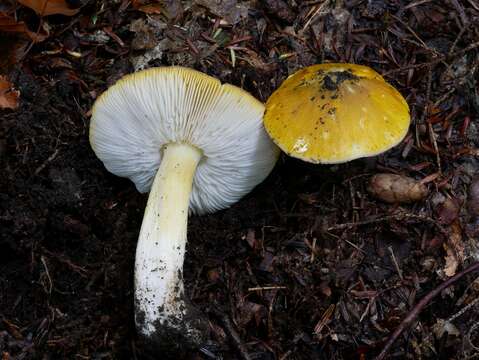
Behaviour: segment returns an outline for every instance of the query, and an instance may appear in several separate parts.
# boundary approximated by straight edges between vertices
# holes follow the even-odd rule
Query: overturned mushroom
[[[340,163],[359,158],[377,155],[398,144],[406,135],[410,122],[409,107],[399,92],[385,81],[378,73],[365,66],[351,64],[331,63],[310,66],[300,70],[286,79],[267,101],[264,122],[265,128],[275,143],[288,155],[313,163]]]
[[[130,178],[140,192],[150,191],[137,246],[135,266],[135,318],[138,331],[154,347],[177,352],[186,347],[198,346],[204,339],[206,327],[200,316],[185,297],[182,276],[186,239],[188,211],[199,214],[212,212],[232,205],[266,177],[274,166],[279,151],[266,134],[262,125],[263,105],[248,93],[232,85],[222,84],[216,79],[194,70],[178,67],[153,68],[126,76],[105,92],[95,103],[90,128],[90,141],[93,149],[109,171],[119,176]]]

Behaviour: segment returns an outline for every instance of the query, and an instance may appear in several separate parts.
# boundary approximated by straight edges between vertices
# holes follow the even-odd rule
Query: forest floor
[[[87,136],[92,105],[96,97],[123,75],[148,66],[179,65],[191,67],[241,87],[264,102],[288,75],[305,66],[325,62],[348,62],[371,66],[403,94],[410,106],[412,123],[405,140],[384,155],[333,166],[308,164],[282,155],[271,175],[249,195],[227,210],[189,220],[184,286],[195,305],[210,319],[210,340],[190,359],[371,359],[380,352],[390,334],[428,292],[479,259],[479,189],[477,185],[479,170],[479,3],[475,0],[348,0],[290,1],[191,0],[187,1],[91,0],[6,0],[0,4],[0,210],[0,352],[3,359],[142,359],[144,352],[136,337],[133,318],[133,271],[135,248],[147,195],[138,193],[131,182],[108,173],[91,149]],[[433,299],[393,344],[388,359],[479,359],[479,273],[462,277]],[[379,172],[411,177],[428,187],[427,197],[410,204],[388,204],[368,193],[369,178]]]

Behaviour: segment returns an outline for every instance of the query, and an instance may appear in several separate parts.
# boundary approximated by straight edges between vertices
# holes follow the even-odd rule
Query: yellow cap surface
[[[400,93],[390,85],[376,72],[365,66],[350,64],[337,64],[332,63],[309,66],[288,77],[267,101],[264,119],[265,128],[275,143],[288,155],[313,163],[341,163],[358,158],[376,155],[385,151],[398,144],[406,135],[410,122],[409,107]]]

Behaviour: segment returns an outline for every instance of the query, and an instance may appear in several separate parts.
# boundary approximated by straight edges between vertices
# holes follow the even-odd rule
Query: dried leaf
[[[320,193],[300,193],[299,195],[298,193],[298,198],[308,205],[314,205],[320,202]]]
[[[462,230],[458,219],[451,224],[449,228],[450,233],[447,244],[445,244],[447,254],[445,259],[446,261],[444,272],[446,276],[450,277],[456,274],[457,269],[459,265],[463,263],[465,246],[462,240]]]
[[[468,204],[467,202],[469,213],[473,216],[479,216],[479,177],[475,177],[477,178],[474,178],[469,188],[469,189]]]
[[[445,201],[438,205],[436,210],[437,214],[437,218],[440,223],[446,225],[450,224],[457,219],[459,215],[460,207],[457,199],[453,198],[446,198]]]
[[[18,22],[12,17],[11,17],[5,13],[1,12],[0,13],[0,31],[5,32],[18,32],[23,33],[27,29],[25,23],[23,22]]]
[[[446,250],[447,254],[445,258],[446,263],[444,268],[444,272],[446,276],[450,277],[454,275],[456,272],[459,264],[455,255],[452,249],[448,247],[447,248]]]
[[[371,178],[368,190],[372,195],[379,199],[389,203],[408,203],[421,200],[428,195],[428,188],[422,183],[409,177],[393,174],[384,173],[375,175]]]
[[[253,302],[246,301],[241,304],[239,311],[238,325],[243,328],[247,324],[254,319],[257,326],[266,315],[266,310],[264,306]]]
[[[131,4],[134,9],[138,9],[145,4],[144,3],[144,2],[140,0],[131,0]]]
[[[2,321],[7,330],[15,339],[20,341],[24,339],[19,327],[6,319],[3,319]]]
[[[273,63],[268,63],[264,62],[260,56],[255,52],[249,49],[245,48],[243,50],[242,48],[243,56],[244,60],[248,62],[250,66],[254,68],[259,71],[267,72],[271,72],[277,68],[277,64]]]
[[[357,298],[362,299],[371,299],[377,297],[378,293],[377,291],[371,290],[364,290],[360,291],[352,289],[351,291],[350,289],[350,293]]]
[[[228,337],[227,336],[223,328],[213,322],[210,322],[210,328],[213,336],[215,340],[222,344],[226,342]]]
[[[248,229],[248,231],[245,239],[250,247],[254,249],[255,248],[256,248],[257,243],[255,235],[255,231],[252,229]]]
[[[150,4],[141,6],[137,9],[147,14],[161,14],[163,6],[162,5],[158,3],[153,3],[155,4]]]
[[[441,339],[445,332],[446,333],[450,335],[456,336],[460,336],[460,332],[456,327],[456,326],[449,321],[438,318],[435,325],[433,327],[433,331],[437,339]]]
[[[184,11],[182,2],[179,0],[163,0],[149,1],[133,0],[132,5],[134,8],[147,14],[161,14],[165,15],[169,19],[176,19],[182,16]]]
[[[465,232],[470,239],[475,242],[475,238],[479,238],[479,217],[473,217],[465,226]]]
[[[319,289],[322,294],[328,297],[329,297],[332,295],[332,291],[327,281],[322,281],[319,285]]]
[[[268,251],[264,251],[263,254],[263,259],[259,265],[258,264],[258,269],[262,271],[269,272],[273,272],[274,266],[275,257],[272,253]]]
[[[19,91],[14,89],[12,83],[8,81],[6,77],[0,75],[0,109],[16,109],[18,106],[18,100],[20,93]]]
[[[430,240],[426,241],[425,246],[425,250],[430,251],[432,251],[439,248],[442,248],[445,241],[445,236],[439,233],[440,234],[435,234]]]
[[[445,17],[446,16],[433,8],[429,8],[426,14],[434,23],[438,24],[444,22]]]
[[[194,0],[194,4],[207,8],[210,12],[216,16],[220,17],[228,23],[233,25],[239,22],[242,18],[246,18],[248,14],[248,8],[242,4],[238,4],[238,0],[225,0],[221,1],[213,0]]]
[[[32,41],[39,42],[44,40],[48,37],[48,33],[42,31],[38,33],[30,31],[27,26],[23,21],[16,21],[14,18],[3,12],[0,12],[0,32],[9,33],[15,33],[29,37]]]
[[[159,35],[157,34],[158,30],[148,24],[146,20],[139,18],[141,19],[134,20],[130,25],[130,31],[134,32],[135,34],[131,44],[132,49],[136,50],[153,49],[158,43],[158,39]]]
[[[22,57],[30,43],[30,41],[25,37],[6,35],[0,34],[0,73],[9,73],[13,69],[18,67],[21,61]]]
[[[220,270],[219,268],[212,268],[214,269],[210,269],[207,273],[208,280],[212,283],[216,283],[221,279],[221,275]]]
[[[454,275],[459,267],[464,261],[464,256],[465,246],[463,242],[462,227],[459,217],[460,207],[459,201],[455,198],[447,198],[438,193],[432,201],[436,215],[435,217],[440,224],[444,225],[447,232],[444,238],[439,234],[435,235],[431,241],[428,247],[432,249],[434,244],[436,247],[442,243],[442,245],[446,251],[445,261],[446,261],[443,271],[445,275],[449,277]]]
[[[314,334],[319,335],[324,327],[329,321],[333,315],[334,314],[335,306],[336,305],[332,304],[323,312],[323,314],[321,318],[314,328]]]
[[[38,15],[42,16],[46,16],[56,14],[60,14],[69,16],[73,16],[79,12],[79,9],[71,9],[65,1],[66,0],[18,0],[19,3],[34,10]]]
[[[295,19],[295,15],[289,6],[288,3],[283,0],[266,0],[262,3],[268,13],[287,23],[293,23]]]

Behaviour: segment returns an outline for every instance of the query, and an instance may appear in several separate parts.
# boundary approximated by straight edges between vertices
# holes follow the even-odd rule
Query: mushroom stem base
[[[135,319],[138,331],[147,343],[149,348],[165,348],[179,349],[198,345],[203,341],[207,327],[203,318],[185,296],[183,282],[183,264],[185,251],[189,202],[195,172],[202,155],[200,150],[187,144],[172,143],[165,146],[161,164],[153,183],[144,215],[137,246],[135,265]]]

